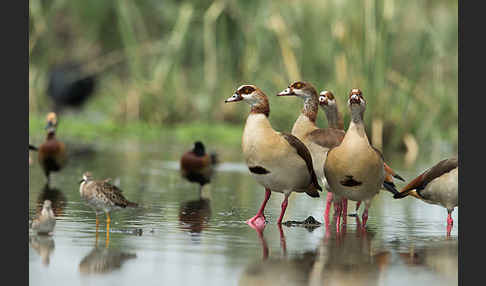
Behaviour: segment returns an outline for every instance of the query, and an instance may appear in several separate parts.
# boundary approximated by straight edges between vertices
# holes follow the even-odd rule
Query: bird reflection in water
[[[54,250],[55,246],[54,240],[52,236],[37,235],[33,235],[29,237],[29,245],[40,255],[41,259],[43,265],[48,266],[50,262],[50,257],[51,255]]]
[[[109,248],[109,240],[105,240],[105,247],[98,247],[98,239],[96,239],[95,246],[81,261],[79,265],[79,269],[80,273],[85,274],[104,274],[109,273],[120,268],[127,260],[137,258],[136,254],[124,252],[118,249],[114,249],[113,247]]]
[[[424,246],[417,247],[411,246],[409,250],[410,251],[398,253],[402,261],[409,266],[422,266],[429,270],[438,274],[446,279],[454,285],[457,285],[458,281],[458,240],[445,239],[447,240],[437,241],[431,240]]]
[[[389,251],[375,252],[371,245],[372,239],[375,233],[362,227],[358,217],[356,217],[358,229],[348,230],[345,227],[338,231],[333,227],[327,229],[328,233],[323,239],[319,248],[319,254],[311,272],[309,285],[378,285],[379,280],[385,269],[390,262],[391,253]]]
[[[201,197],[197,200],[193,200],[182,203],[179,210],[179,216],[180,228],[185,231],[189,232],[193,238],[197,238],[203,230],[208,227],[211,214],[210,200],[206,198]]]
[[[45,200],[50,200],[52,204],[51,206],[56,217],[62,216],[67,203],[67,199],[63,192],[56,188],[49,187],[46,183],[43,188],[39,194],[36,201],[36,214],[40,214]]]
[[[49,201],[52,203],[50,205],[54,214],[56,218],[62,215],[67,202],[67,200],[63,192],[57,189],[49,187],[46,183],[36,200],[36,217],[40,217],[45,201]],[[41,257],[42,263],[46,266],[48,266],[50,262],[50,256],[54,249],[55,245],[53,237],[39,234],[34,234],[29,237],[29,244]]]
[[[296,255],[291,258],[287,257],[287,248],[285,236],[281,225],[278,225],[280,236],[280,245],[282,252],[282,257],[269,257],[269,252],[268,245],[263,234],[265,227],[259,228],[254,228],[261,243],[263,256],[261,261],[254,262],[247,266],[243,272],[238,284],[239,285],[308,285],[310,272],[316,259],[317,251],[308,251],[304,253]]]

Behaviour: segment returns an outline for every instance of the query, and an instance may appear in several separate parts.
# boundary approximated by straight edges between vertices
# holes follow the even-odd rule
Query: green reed
[[[299,1],[171,1],[48,1],[30,0],[29,64],[29,111],[42,117],[51,107],[45,93],[47,72],[51,64],[74,59],[84,63],[86,72],[100,72],[100,78],[96,94],[84,109],[102,114],[105,121],[116,126],[135,122],[160,127],[206,123],[241,126],[249,108],[241,104],[223,104],[224,100],[242,83],[251,83],[260,87],[269,96],[271,107],[270,120],[277,130],[289,131],[301,108],[302,102],[295,98],[278,98],[274,95],[295,80],[311,81],[319,90],[328,89],[334,91],[347,124],[349,116],[345,103],[349,89],[361,87],[368,104],[365,119],[370,133],[372,119],[383,121],[383,146],[396,150],[402,147],[405,134],[412,134],[420,143],[438,139],[450,142],[457,149],[458,92],[458,1],[398,1],[394,0],[336,1],[305,0]],[[325,126],[324,114],[320,112],[319,125]],[[74,116],[79,121],[86,117],[84,112]]]

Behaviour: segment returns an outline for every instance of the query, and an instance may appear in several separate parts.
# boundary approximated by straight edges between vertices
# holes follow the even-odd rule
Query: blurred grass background
[[[52,66],[69,61],[81,62],[86,73],[98,74],[95,93],[80,112],[68,112],[60,116],[62,134],[92,138],[129,134],[153,138],[177,129],[181,140],[191,142],[198,136],[235,145],[239,144],[248,107],[244,104],[223,104],[240,84],[251,83],[261,88],[269,97],[271,109],[270,119],[275,129],[289,132],[301,109],[302,101],[295,98],[278,98],[274,95],[296,80],[310,81],[319,90],[328,89],[334,91],[347,126],[349,113],[345,104],[349,89],[360,87],[368,104],[365,118],[368,132],[382,130],[379,137],[370,136],[386,150],[405,152],[407,140],[432,149],[446,141],[452,150],[457,150],[458,128],[458,2],[450,0],[408,1],[386,0],[334,0],[330,1],[310,0],[264,1],[246,0],[186,1],[166,0],[126,1],[103,1],[29,0],[29,135],[44,136],[43,126],[46,113],[52,109],[52,103],[46,95],[48,72]],[[321,111],[318,122],[321,127],[327,126]]]

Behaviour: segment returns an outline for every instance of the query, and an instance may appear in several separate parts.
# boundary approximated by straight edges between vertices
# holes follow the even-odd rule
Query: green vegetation
[[[383,146],[397,151],[403,144],[404,135],[410,133],[420,142],[439,140],[448,141],[457,149],[458,93],[458,2],[453,0],[411,1],[384,0],[346,1],[254,1],[219,0],[213,1],[101,1],[95,0],[73,1],[50,1],[30,0],[29,5],[29,102],[31,135],[42,129],[42,119],[50,108],[50,101],[45,95],[47,72],[51,65],[70,60],[83,62],[86,72],[100,72],[96,94],[80,114],[61,117],[63,132],[75,136],[93,137],[127,134],[155,139],[161,130],[173,130],[181,139],[190,141],[199,136],[214,136],[231,144],[239,144],[243,122],[249,108],[243,104],[223,104],[224,100],[242,83],[254,83],[269,95],[271,107],[270,119],[276,129],[289,131],[303,103],[295,98],[278,98],[274,95],[295,80],[308,80],[320,90],[331,89],[337,97],[347,124],[349,115],[344,105],[348,91],[355,87],[361,88],[368,103],[365,119],[370,131],[372,118],[383,121]],[[88,120],[87,111],[102,114],[100,121]],[[320,113],[321,127],[325,125]]]
[[[155,127],[151,124],[139,121],[120,124],[110,119],[91,121],[81,121],[79,116],[67,115],[60,123],[58,129],[59,138],[76,138],[88,142],[94,142],[101,138],[108,141],[122,139],[139,139],[147,143],[156,143],[161,140],[165,141],[169,140],[191,146],[193,142],[197,139],[212,145],[224,146],[226,144],[234,146],[241,144],[241,135],[243,130],[243,126],[237,126],[225,123],[220,123],[210,124],[202,122],[184,123],[176,124],[169,127]],[[38,143],[44,140],[44,132],[45,120],[44,116],[31,115],[29,122],[29,129]]]

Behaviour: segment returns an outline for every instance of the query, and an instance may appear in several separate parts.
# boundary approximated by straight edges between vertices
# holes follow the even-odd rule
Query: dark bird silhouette
[[[54,110],[57,112],[61,112],[65,107],[80,108],[93,93],[95,89],[97,77],[95,74],[84,74],[79,63],[70,62],[55,66],[49,71],[49,79],[48,83],[47,94],[54,102]]]
[[[182,156],[180,160],[180,168],[182,177],[186,179],[191,182],[198,183],[200,184],[200,192],[205,184],[209,183],[213,174],[214,167],[218,162],[217,154],[214,153],[210,154],[206,153],[204,144],[200,141],[196,141],[192,150],[185,152]]]

